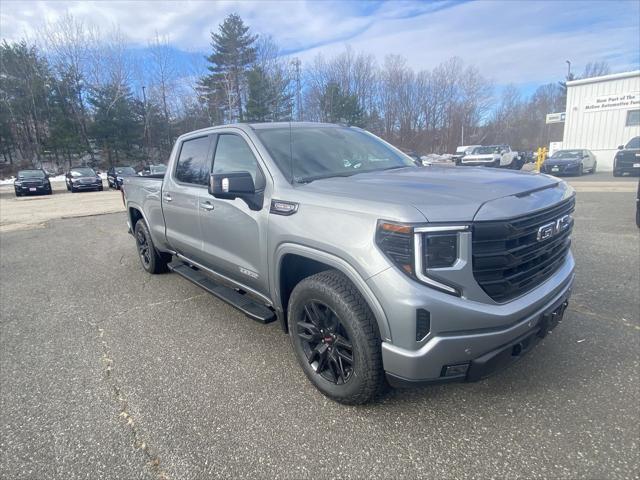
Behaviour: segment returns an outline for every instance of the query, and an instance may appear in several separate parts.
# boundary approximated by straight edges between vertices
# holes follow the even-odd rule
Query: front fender
[[[272,297],[274,301],[274,306],[281,311],[284,311],[284,307],[281,303],[280,278],[283,257],[288,254],[293,254],[308,258],[315,261],[323,263],[341,272],[354,284],[369,306],[375,318],[383,341],[391,342],[391,334],[387,317],[380,303],[367,284],[354,267],[341,258],[326,252],[310,248],[303,245],[291,243],[283,243],[275,251],[273,264],[276,268],[272,269],[272,275],[271,282],[273,292]]]

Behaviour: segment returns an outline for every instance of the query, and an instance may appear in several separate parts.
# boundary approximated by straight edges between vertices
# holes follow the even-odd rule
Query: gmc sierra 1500
[[[176,141],[164,177],[124,177],[124,194],[130,231],[134,235],[143,269],[152,274],[172,270],[262,323],[278,320],[291,339],[295,354],[307,378],[324,394],[346,404],[372,401],[387,379],[393,386],[478,379],[520,358],[562,318],[574,280],[574,262],[570,249],[574,190],[560,179],[540,174],[472,168],[419,167],[402,152],[364,130],[336,125],[308,123],[222,125],[186,134]]]

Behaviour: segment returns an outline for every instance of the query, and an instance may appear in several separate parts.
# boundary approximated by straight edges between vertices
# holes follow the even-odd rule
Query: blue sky
[[[474,64],[499,86],[514,82],[528,93],[536,85],[560,80],[566,73],[566,60],[571,60],[575,72],[580,73],[587,62],[606,60],[614,72],[640,69],[640,1],[466,1],[324,1],[320,2],[274,1],[175,2],[167,1],[109,1],[91,2],[3,0],[0,6],[0,37],[13,40],[26,36],[33,37],[45,20],[54,21],[66,12],[105,31],[117,24],[135,51],[143,50],[156,33],[168,37],[180,63],[192,63],[208,52],[210,32],[231,12],[239,13],[256,33],[271,35],[286,54],[298,56],[305,63],[319,53],[328,56],[341,52],[347,43],[355,50],[374,54],[381,63],[386,54],[402,54],[414,69],[430,69],[452,56],[458,56],[467,64]]]

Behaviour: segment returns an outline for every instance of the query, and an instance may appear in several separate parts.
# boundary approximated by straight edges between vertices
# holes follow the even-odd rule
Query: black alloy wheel
[[[138,228],[136,231],[136,243],[138,248],[139,256],[145,270],[149,269],[151,262],[151,255],[149,242],[146,233],[146,229]]]
[[[300,319],[297,323],[297,334],[301,341],[303,350],[309,363],[315,372],[326,380],[337,385],[342,385],[349,381],[353,373],[353,346],[345,329],[336,313],[328,306],[318,300],[311,300],[306,303]]]
[[[305,375],[320,392],[336,401],[347,404],[362,404],[374,400],[384,387],[384,374],[381,355],[381,340],[376,320],[366,302],[352,282],[343,274],[334,270],[326,270],[305,278],[295,286],[289,299],[287,316],[289,334],[296,357]]]
[[[144,220],[138,220],[134,227],[134,236],[139,256],[143,269],[149,273],[154,274],[163,273],[167,271],[167,265],[171,260],[171,255],[166,253],[161,253],[156,250],[149,229]]]

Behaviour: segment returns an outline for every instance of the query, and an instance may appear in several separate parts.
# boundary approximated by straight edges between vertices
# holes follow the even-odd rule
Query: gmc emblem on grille
[[[544,225],[538,228],[537,235],[537,240],[542,241],[546,240],[567,229],[571,224],[571,215],[566,214],[555,221]]]

